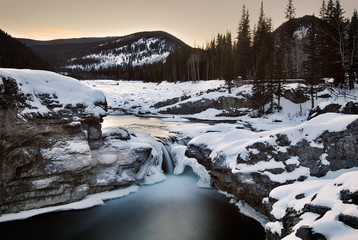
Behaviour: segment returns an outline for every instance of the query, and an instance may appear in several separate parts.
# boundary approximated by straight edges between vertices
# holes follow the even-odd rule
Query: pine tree
[[[322,58],[322,72],[326,77],[330,77],[334,78],[336,86],[341,85],[339,86],[343,87],[345,71],[346,55],[346,30],[349,23],[344,19],[343,14],[344,12],[340,4],[340,1],[333,2],[333,0],[329,0],[327,4],[324,9],[326,10],[324,15],[322,19],[324,24],[322,26],[320,31],[321,50],[320,54]]]
[[[318,72],[319,66],[319,40],[317,32],[317,27],[316,22],[314,17],[313,16],[311,26],[308,32],[308,42],[304,47],[304,51],[307,55],[307,59],[305,60],[303,64],[305,72],[305,77],[306,81],[310,87],[311,103],[311,107],[313,110],[314,106],[314,89],[320,78],[319,70]]]
[[[285,75],[287,74],[285,70],[284,61],[284,39],[283,32],[281,32],[279,39],[275,47],[274,52],[273,61],[274,65],[273,68],[273,76],[275,87],[274,91],[277,97],[278,102],[277,103],[277,108],[279,111],[281,107],[280,104],[281,104],[282,86],[287,76]]]
[[[231,33],[229,32],[227,32],[224,39],[225,40],[224,45],[225,51],[224,55],[223,70],[223,77],[225,80],[228,86],[229,93],[231,93],[232,83],[232,81],[234,77],[233,56],[232,51],[232,42]]]
[[[239,23],[238,34],[237,40],[238,40],[237,44],[238,66],[237,65],[238,71],[238,75],[242,77],[243,79],[247,79],[249,75],[251,75],[252,56],[251,49],[251,34],[250,27],[249,12],[246,8],[244,4],[243,6],[241,19]]]
[[[272,41],[271,37],[272,25],[271,19],[265,17],[263,6],[263,1],[261,4],[260,14],[258,22],[254,36],[254,41],[253,46],[255,51],[256,61],[256,70],[253,89],[253,100],[255,104],[254,108],[255,107],[259,109],[261,114],[264,113],[264,109],[265,105],[269,99],[266,86],[267,75],[268,65],[270,58],[270,54],[272,50]]]
[[[349,26],[348,37],[348,43],[347,47],[348,57],[348,63],[349,83],[349,89],[353,89],[354,87],[354,80],[356,76],[357,78],[358,66],[358,17],[357,10],[354,10],[354,12]]]
[[[296,25],[294,20],[296,14],[295,11],[292,0],[289,0],[285,10],[285,17],[287,21],[284,26],[285,26],[283,30],[284,31],[283,40],[283,46],[282,50],[286,53],[284,54],[285,58],[285,67],[289,78],[296,78],[296,76],[298,69],[293,67],[296,65],[297,66],[297,53],[295,48],[292,47],[295,45],[295,40],[294,33],[296,29]]]
[[[294,8],[292,0],[288,0],[288,4],[285,10],[286,19],[290,20],[294,19],[296,15],[295,10],[295,6]]]

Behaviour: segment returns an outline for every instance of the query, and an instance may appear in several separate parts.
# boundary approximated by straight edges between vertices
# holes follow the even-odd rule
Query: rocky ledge
[[[0,69],[0,214],[8,213],[77,201],[89,194],[116,189],[142,181],[149,175],[156,173],[152,166],[157,164],[157,159],[153,154],[151,145],[142,141],[124,129],[109,129],[102,133],[101,124],[106,113],[107,107],[106,99],[103,94],[82,84],[77,80],[49,72],[41,71],[6,69]]]
[[[333,236],[331,230],[337,225],[341,231],[337,234],[344,236],[358,234],[358,208],[357,199],[358,189],[353,182],[357,181],[358,173],[354,167],[358,167],[358,116],[327,113],[294,127],[264,132],[253,132],[240,129],[227,133],[208,133],[192,139],[189,143],[186,155],[197,159],[210,173],[213,182],[216,187],[233,195],[238,199],[248,204],[256,210],[268,217],[269,221],[266,225],[267,239],[280,239],[291,234],[302,239],[325,239]],[[346,176],[341,175],[345,171],[349,171]]]

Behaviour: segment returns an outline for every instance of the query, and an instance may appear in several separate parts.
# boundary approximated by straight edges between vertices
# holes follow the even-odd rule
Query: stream
[[[1,223],[0,228],[2,239],[81,239],[156,240],[194,240],[265,239],[265,232],[261,225],[256,221],[241,214],[235,205],[229,203],[229,199],[218,193],[217,189],[199,188],[196,184],[198,178],[188,166],[182,175],[168,174],[166,181],[157,184],[140,187],[138,192],[129,195],[125,197],[108,201],[104,205],[82,210],[48,213],[21,220]],[[104,121],[103,126],[107,127],[116,126],[123,126],[134,131],[144,131],[150,134],[155,138],[166,137],[172,135],[164,128],[169,125],[174,126],[186,122],[165,122],[158,118],[140,118],[133,116],[107,116]]]

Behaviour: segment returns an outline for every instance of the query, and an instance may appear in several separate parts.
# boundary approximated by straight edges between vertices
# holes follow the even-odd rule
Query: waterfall
[[[185,139],[175,136],[169,136],[167,137],[157,137],[156,140],[162,144],[161,151],[162,149],[162,169],[165,174],[176,174],[174,175],[182,174],[184,171],[186,166],[189,166],[198,177],[198,181],[197,185],[205,188],[211,186],[211,181],[210,176],[208,172],[205,167],[199,164],[196,159],[192,158],[187,158],[185,155],[185,150],[188,143],[190,139]]]
[[[165,137],[156,137],[155,139],[163,145],[161,149],[163,154],[162,169],[163,170],[165,174],[173,174],[173,173],[175,166],[175,160],[172,153],[172,148],[175,144],[176,145],[186,146],[188,142],[188,139],[179,138],[179,137],[172,135],[171,136]]]

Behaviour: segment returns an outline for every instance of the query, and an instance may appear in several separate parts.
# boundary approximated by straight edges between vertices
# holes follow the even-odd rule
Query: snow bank
[[[104,94],[98,90],[92,89],[84,84],[73,78],[63,76],[49,71],[33,70],[24,70],[0,68],[0,78],[5,77],[5,78],[10,77],[15,79],[20,90],[26,97],[26,102],[30,107],[25,108],[21,114],[32,113],[38,113],[42,114],[54,111],[58,111],[67,108],[74,108],[78,106],[84,106],[86,113],[95,115],[96,116],[105,115],[106,113],[102,106],[106,103],[106,100]],[[52,102],[53,109],[52,110],[47,107],[48,100]]]
[[[356,239],[358,235],[358,230],[345,225],[339,218],[341,214],[358,218],[358,206],[349,202],[342,201],[341,193],[345,191],[352,193],[358,192],[358,173],[357,168],[347,170],[337,178],[313,179],[303,182],[299,182],[278,187],[271,191],[270,197],[279,200],[273,204],[271,213],[279,222],[271,222],[266,225],[266,228],[273,230],[281,235],[278,225],[282,225],[281,220],[286,214],[287,209],[292,209],[301,214],[299,222],[293,227],[293,232],[283,239],[297,239],[295,233],[300,227],[305,225],[311,227],[315,233],[320,233],[329,239]],[[329,210],[321,216],[319,214],[308,212],[304,208],[306,204],[323,207]]]
[[[225,159],[224,165],[225,165],[231,168],[233,172],[242,172],[244,173],[262,171],[266,169],[281,167],[276,165],[283,163],[278,163],[272,160],[271,162],[260,163],[260,162],[255,165],[237,164],[237,160],[238,156],[245,160],[249,156],[251,151],[248,147],[253,144],[258,142],[267,143],[273,146],[278,144],[275,143],[277,134],[286,134],[291,145],[295,145],[300,141],[304,139],[308,141],[312,146],[321,147],[321,146],[313,141],[325,131],[336,132],[345,130],[348,125],[358,118],[358,115],[345,115],[333,113],[328,113],[319,116],[309,121],[300,124],[296,126],[261,132],[254,132],[243,129],[237,129],[227,132],[211,132],[200,135],[192,139],[188,144],[199,145],[204,145],[212,150],[210,157],[213,161],[220,156],[220,159]],[[286,180],[294,179],[298,174],[302,174],[307,175],[307,169],[301,168],[298,172],[286,173],[280,176],[280,174],[274,176],[268,172],[266,174],[270,177],[272,181],[283,182]],[[285,147],[278,147],[276,151],[286,151]]]
[[[107,200],[123,197],[138,191],[138,186],[134,185],[129,187],[112,191],[110,192],[105,192],[86,196],[83,200],[76,202],[59,206],[48,207],[37,209],[25,211],[17,213],[7,214],[2,214],[0,217],[0,222],[10,221],[24,219],[37,215],[45,213],[61,211],[74,210],[78,210],[83,209],[90,208],[95,206],[104,204],[104,201]]]

